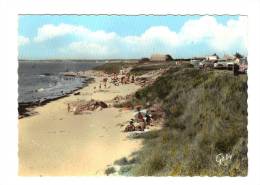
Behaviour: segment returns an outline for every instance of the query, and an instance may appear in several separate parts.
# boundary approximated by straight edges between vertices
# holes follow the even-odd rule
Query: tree
[[[171,55],[167,54],[166,57],[166,61],[173,61],[173,59]]]
[[[217,58],[218,60],[219,58],[219,56],[215,53],[211,56],[216,56]]]
[[[151,60],[148,58],[141,58],[139,61],[140,63],[149,62]]]
[[[238,59],[245,57],[243,55],[237,52],[236,52],[234,56],[237,58],[240,58]]]

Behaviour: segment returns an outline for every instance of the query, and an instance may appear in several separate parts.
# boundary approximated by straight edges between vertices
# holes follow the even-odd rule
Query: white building
[[[206,60],[211,61],[217,61],[219,57],[216,55],[209,55],[211,56],[206,56]]]

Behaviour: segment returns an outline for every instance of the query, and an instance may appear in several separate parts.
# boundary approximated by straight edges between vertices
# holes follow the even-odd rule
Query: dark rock
[[[102,108],[107,108],[109,106],[107,104],[102,101],[100,101],[99,104]]]

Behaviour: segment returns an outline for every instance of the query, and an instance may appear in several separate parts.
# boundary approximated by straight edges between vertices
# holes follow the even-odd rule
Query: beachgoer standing
[[[237,60],[239,59],[235,60],[233,67],[233,71],[234,75],[235,76],[239,75],[239,60]]]
[[[150,125],[151,121],[151,118],[149,114],[147,114],[145,115],[146,121],[146,125]]]
[[[133,74],[131,80],[131,83],[134,83],[135,82],[135,78]]]
[[[104,85],[105,89],[106,88],[107,80],[109,79],[105,78],[103,79]]]
[[[70,104],[68,102],[67,107],[68,112],[70,112]]]
[[[127,78],[125,82],[125,83],[129,83],[130,81],[130,73],[127,73]]]
[[[121,84],[125,83],[124,82],[125,77],[123,75],[121,78]]]
[[[145,122],[144,118],[141,112],[139,110],[138,113],[137,117],[139,122],[142,121],[140,122]]]

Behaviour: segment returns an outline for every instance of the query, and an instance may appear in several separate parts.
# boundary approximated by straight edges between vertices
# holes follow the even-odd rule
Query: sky
[[[86,15],[19,15],[18,41],[19,59],[28,59],[32,60],[47,59],[123,59],[149,57],[153,54],[169,54],[175,58],[185,58],[209,55],[215,53],[221,56],[225,54],[231,55],[237,52],[247,56],[247,16],[175,16],[171,15],[163,16],[146,16]]]

